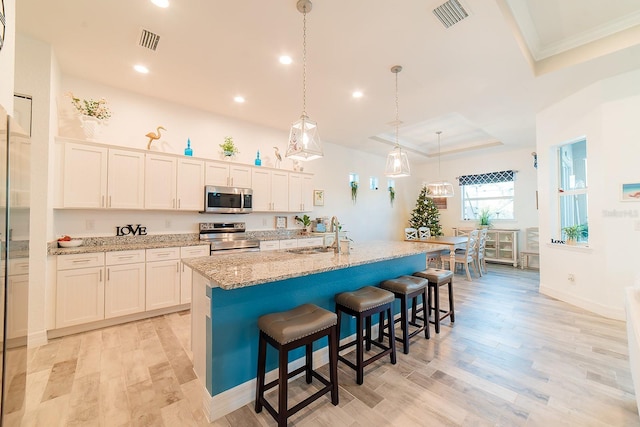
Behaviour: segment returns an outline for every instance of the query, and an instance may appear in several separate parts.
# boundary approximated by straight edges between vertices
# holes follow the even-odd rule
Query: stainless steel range
[[[205,241],[210,243],[210,255],[241,252],[254,251],[259,251],[259,240],[249,239],[246,235],[246,228],[244,222],[223,223],[212,223],[199,223],[199,237],[201,241]]]

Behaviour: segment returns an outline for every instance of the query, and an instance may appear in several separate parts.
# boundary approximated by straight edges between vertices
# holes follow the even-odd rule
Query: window
[[[511,220],[515,219],[514,214],[514,171],[502,171],[475,175],[467,175],[459,177],[459,183],[461,187],[462,219],[467,220],[478,220],[482,211],[488,211],[492,220],[500,220],[502,219]]]
[[[577,242],[588,243],[587,200],[587,154],[586,139],[558,146],[558,189],[559,225],[558,234],[562,240],[570,238],[571,234],[575,235]]]

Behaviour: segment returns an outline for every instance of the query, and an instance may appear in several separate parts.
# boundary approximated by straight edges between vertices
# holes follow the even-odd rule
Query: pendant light
[[[440,152],[440,135],[443,131],[438,131],[436,132],[438,139],[438,181],[435,181],[428,184],[427,187],[428,194],[433,197],[453,197],[454,193],[452,184],[448,182],[440,180],[441,179],[440,160],[441,153]]]
[[[402,70],[402,66],[396,65],[391,68],[391,72],[395,74],[395,106],[396,110],[395,125],[395,146],[392,151],[388,154],[386,162],[385,173],[386,177],[405,177],[410,175],[410,168],[408,158],[406,153],[399,144],[399,128],[400,122],[399,118],[398,85],[398,73]]]
[[[306,15],[312,10],[312,4],[310,0],[297,0],[297,10],[303,14],[303,104],[302,113],[299,120],[293,123],[291,127],[288,144],[285,157],[295,160],[305,161],[312,160],[323,157],[323,153],[319,136],[316,122],[309,119],[306,112]]]

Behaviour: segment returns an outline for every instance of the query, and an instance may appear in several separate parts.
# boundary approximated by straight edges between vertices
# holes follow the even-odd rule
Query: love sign
[[[116,227],[116,236],[125,236],[132,235],[130,236],[141,235],[147,235],[146,226],[141,226],[140,224],[134,225],[129,224],[125,226],[120,227]]]

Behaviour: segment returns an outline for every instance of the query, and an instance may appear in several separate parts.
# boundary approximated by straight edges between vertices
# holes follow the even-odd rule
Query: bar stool
[[[277,422],[280,427],[286,426],[288,418],[326,393],[331,391],[331,401],[334,406],[338,404],[337,356],[338,352],[337,318],[336,314],[312,304],[305,304],[288,311],[264,315],[258,318],[258,325],[260,332],[258,355],[257,377],[255,410],[258,414],[264,406]],[[290,409],[287,404],[288,379],[305,371],[306,381],[310,385],[313,376],[325,386]],[[312,342],[328,335],[329,361],[329,367],[330,379],[328,380],[313,370],[312,361]],[[266,358],[267,342],[279,351],[279,378],[265,385]],[[302,346],[306,346],[305,365],[288,373],[288,352]],[[264,392],[278,385],[278,409],[277,413],[264,396]]]
[[[396,340],[403,343],[403,348],[404,354],[409,354],[409,339],[424,331],[426,340],[430,338],[428,323],[429,315],[429,301],[427,296],[428,280],[417,276],[408,276],[404,275],[397,278],[388,280],[381,282],[380,287],[393,293],[396,298],[400,299],[401,306],[400,313],[400,318],[395,320],[390,316],[389,321],[392,325],[396,323],[401,323],[402,337],[395,337]],[[421,318],[416,316],[417,298],[421,295],[423,300]],[[413,309],[411,321],[408,317],[408,302],[413,301]],[[379,340],[382,341],[384,327],[380,326],[379,333]],[[409,334],[409,325],[417,327],[418,328]],[[381,313],[381,324],[384,325],[384,313]],[[422,321],[420,325],[417,321],[418,319]]]
[[[388,291],[375,287],[367,286],[354,291],[340,293],[335,296],[337,319],[337,328],[340,332],[341,314],[345,313],[356,318],[356,339],[338,348],[338,359],[356,371],[356,381],[359,385],[363,384],[364,367],[385,356],[390,355],[391,364],[396,364],[396,355],[394,331],[392,321],[388,325],[389,345],[387,346],[371,339],[371,318],[374,314],[386,311],[389,317],[392,318],[392,304],[394,300],[394,295]],[[356,360],[355,364],[339,354],[339,352],[354,345],[356,346]],[[382,351],[364,360],[363,340],[367,351],[371,349],[371,343],[383,350]],[[365,336],[363,338],[363,320],[365,320],[366,326]]]
[[[433,306],[429,308],[434,311],[434,321],[436,334],[440,332],[440,321],[447,317],[450,317],[451,323],[455,322],[453,287],[453,271],[434,268],[429,268],[423,271],[414,273],[414,276],[424,278],[428,280],[429,294],[429,301],[433,302]],[[444,285],[448,285],[448,292],[449,306],[448,310],[443,310],[440,308],[439,295],[439,288]]]

